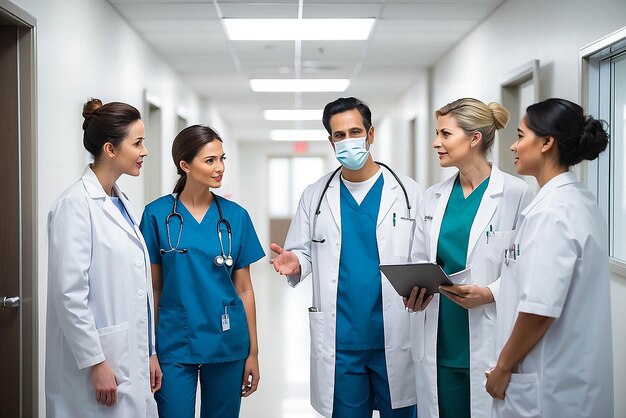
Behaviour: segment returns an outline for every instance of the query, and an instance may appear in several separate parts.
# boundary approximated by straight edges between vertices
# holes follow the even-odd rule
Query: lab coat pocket
[[[535,373],[522,374],[512,373],[509,385],[506,390],[504,402],[499,402],[499,410],[501,418],[537,418],[541,417],[540,391],[538,375]]]
[[[323,335],[324,331],[324,327],[323,312],[309,312],[310,332],[310,338],[311,344],[310,351],[312,358],[318,359],[322,357],[323,349],[323,344],[324,340]]]
[[[495,231],[491,232],[489,238],[483,236],[483,239],[487,240],[486,251],[486,257],[495,264],[501,264],[504,256],[504,250],[509,248],[517,230],[509,230],[507,231]]]
[[[160,361],[173,361],[182,362],[190,356],[190,343],[188,313],[186,307],[159,307],[159,312],[156,347],[158,356]]]
[[[106,361],[112,369],[115,375],[118,386],[119,385],[130,380],[130,365],[129,342],[128,331],[129,325],[127,321],[118,325],[111,326],[98,329],[101,345]]]
[[[410,243],[414,222],[415,221],[400,217],[393,221],[394,223],[392,227],[392,243],[394,256],[399,257],[408,257],[409,253]]]

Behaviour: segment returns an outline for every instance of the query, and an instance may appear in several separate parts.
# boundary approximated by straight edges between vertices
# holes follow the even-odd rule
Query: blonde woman
[[[436,111],[437,129],[433,147],[437,153],[441,167],[455,167],[459,171],[448,179],[428,189],[419,207],[412,250],[412,262],[437,262],[448,275],[469,268],[468,278],[462,284],[441,288],[441,295],[425,295],[425,289],[415,289],[406,304],[408,310],[418,313],[412,316],[411,328],[413,353],[415,362],[418,400],[418,416],[434,418],[441,417],[488,417],[491,413],[491,399],[484,391],[484,371],[494,364],[495,301],[498,297],[499,277],[504,249],[508,247],[513,237],[519,213],[532,198],[524,181],[502,172],[486,159],[494,143],[495,132],[505,126],[509,118],[509,112],[497,103],[485,104],[477,99],[465,98],[450,103]]]

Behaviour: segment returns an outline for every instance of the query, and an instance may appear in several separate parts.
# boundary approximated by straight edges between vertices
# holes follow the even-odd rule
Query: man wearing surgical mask
[[[370,151],[375,139],[369,107],[357,98],[338,98],[325,106],[322,122],[329,133],[329,140],[341,165],[337,170],[324,176],[305,190],[287,236],[284,249],[272,242],[271,249],[278,255],[272,262],[276,271],[287,278],[289,284],[294,287],[312,273],[313,300],[309,312],[311,336],[311,403],[319,413],[330,418],[371,418],[374,409],[379,409],[381,418],[414,418],[416,398],[413,362],[409,346],[409,316],[395,290],[379,270],[379,264],[406,264],[409,260],[409,253],[415,222],[415,211],[421,194],[418,184],[408,177],[395,174],[386,166],[373,160]]]

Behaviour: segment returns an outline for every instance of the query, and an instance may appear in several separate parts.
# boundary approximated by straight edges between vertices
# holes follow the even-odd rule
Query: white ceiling
[[[380,116],[413,84],[417,70],[429,67],[499,5],[503,0],[250,0],[108,0],[130,24],[200,95],[215,102],[232,135],[241,140],[268,139],[270,129],[285,128],[321,128],[321,121],[297,122],[265,121],[261,112],[266,109],[322,108],[327,102],[341,96],[356,96],[369,103],[375,117]],[[293,41],[229,41],[219,17],[230,18],[297,18],[301,6],[302,18],[377,18],[368,41],[301,41],[301,59],[296,58],[297,43]],[[340,93],[255,93],[248,87],[251,78],[295,78],[299,72],[301,78],[349,78],[351,83],[347,91]]]

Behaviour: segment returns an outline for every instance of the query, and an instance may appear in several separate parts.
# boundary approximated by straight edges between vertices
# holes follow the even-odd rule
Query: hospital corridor
[[[0,418],[504,418],[626,418],[626,147],[626,0],[0,0],[0,176],[5,194],[0,207]]]

